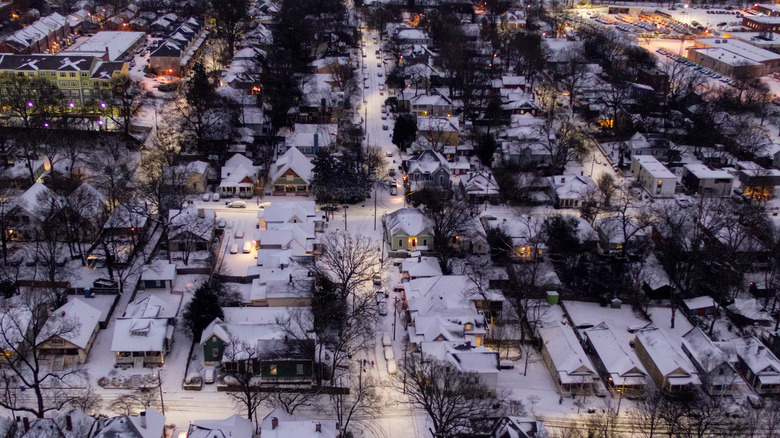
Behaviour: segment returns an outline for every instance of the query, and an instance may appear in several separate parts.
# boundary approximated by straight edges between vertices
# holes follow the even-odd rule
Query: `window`
[[[399,239],[398,241],[398,245],[399,247],[403,247],[403,239]]]
[[[299,375],[303,375],[304,373],[304,368],[303,364],[297,364],[296,367],[296,374]]]
[[[85,96],[89,96],[90,94],[90,90],[86,89],[83,92]]]
[[[81,74],[80,72],[81,77],[87,77],[87,72],[82,71]]]
[[[74,72],[70,72],[69,76],[72,78],[75,78],[76,77],[76,73]]]
[[[216,358],[219,357],[219,348],[215,347],[213,348],[212,349],[212,358]]]
[[[51,73],[50,71],[50,76],[52,77],[56,77],[56,73],[52,71]]]
[[[275,364],[271,364],[270,367],[270,374],[274,376],[278,375],[277,374],[277,365]]]
[[[65,72],[60,72],[59,75],[59,77],[63,78],[67,76],[66,75]]]
[[[66,81],[60,81],[59,84],[60,87],[66,87],[68,86],[68,82]]]
[[[423,243],[422,246],[427,246],[427,239],[423,239]]]
[[[83,87],[87,87],[89,86],[89,82],[87,81],[82,81],[82,85]]]
[[[31,76],[34,76],[34,72],[29,72],[28,71],[27,76],[33,77]]]
[[[53,345],[60,345],[64,344],[64,341],[62,339],[58,338],[53,338],[51,339],[50,339],[49,343]]]
[[[78,81],[70,81],[70,86],[73,87],[78,87]]]
[[[43,77],[47,75],[46,74],[45,72],[39,72],[39,76]]]

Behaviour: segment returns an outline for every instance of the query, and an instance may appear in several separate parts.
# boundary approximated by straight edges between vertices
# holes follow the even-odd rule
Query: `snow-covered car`
[[[246,208],[246,206],[247,206],[245,201],[240,201],[236,200],[238,201],[232,201],[227,204],[228,208]]]
[[[217,192],[215,192],[212,196],[212,201],[214,201],[215,202],[220,200],[220,194]]]
[[[226,227],[226,219],[224,218],[219,218],[217,222],[217,228],[222,229]]]
[[[382,293],[382,300],[383,301],[379,302],[378,308],[379,306],[379,315],[384,316],[386,316],[388,313],[387,303],[384,299],[384,295]],[[379,294],[376,296],[379,297]]]
[[[243,253],[250,253],[253,247],[252,241],[250,240],[248,240],[244,242],[242,250]]]
[[[201,197],[202,201],[207,202],[211,199],[211,194],[209,193],[205,193],[201,195]]]
[[[394,359],[394,353],[392,348],[390,347],[385,347],[384,350],[384,357],[386,360],[390,360]]]
[[[215,382],[216,378],[216,371],[214,367],[206,367],[204,371],[204,383],[209,384],[211,384]]]
[[[386,332],[385,331],[382,335],[382,344],[384,347],[388,347],[391,346],[391,342],[392,343],[390,334]]]
[[[237,243],[233,243],[230,248],[230,253],[233,254],[237,254],[238,252],[238,245]]]
[[[397,365],[394,359],[392,359],[387,361],[387,371],[389,375],[393,375],[397,374]]]
[[[383,77],[383,73],[382,72],[378,72],[377,75],[377,77]]]
[[[382,129],[385,130],[389,130],[389,129],[388,125],[384,124],[386,125],[382,125]]]
[[[372,280],[373,284],[376,285],[381,286],[382,284],[382,279],[381,274],[377,274],[379,273],[373,275]]]
[[[386,154],[387,157],[391,157],[393,156],[393,152],[391,151],[387,151]]]
[[[243,229],[237,229],[235,232],[235,238],[238,239],[243,239],[244,235],[244,233]]]

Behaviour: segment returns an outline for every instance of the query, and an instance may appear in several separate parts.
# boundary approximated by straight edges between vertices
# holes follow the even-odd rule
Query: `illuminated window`
[[[275,376],[276,374],[277,376],[277,365],[275,364],[271,364],[270,367],[270,374]]]

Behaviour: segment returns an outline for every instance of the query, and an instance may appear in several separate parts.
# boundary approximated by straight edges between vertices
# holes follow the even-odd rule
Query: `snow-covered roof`
[[[176,265],[164,260],[155,260],[147,265],[147,269],[141,275],[142,280],[147,281],[173,281],[176,276]]]
[[[417,127],[419,131],[444,132],[459,132],[459,121],[458,117],[417,117]]]
[[[37,182],[16,199],[16,205],[24,210],[32,216],[43,221],[49,212],[55,212],[60,210],[64,203],[61,197],[48,188],[43,183]]]
[[[83,218],[96,221],[105,210],[107,199],[102,193],[86,182],[82,184],[68,196],[68,205],[74,209]]]
[[[417,236],[423,234],[433,234],[431,220],[423,214],[421,210],[414,208],[402,208],[386,215],[384,220],[386,229],[391,236],[395,236],[401,234],[408,236]]]
[[[591,192],[598,190],[596,183],[591,178],[586,176],[566,175],[554,175],[556,176],[551,176],[549,180],[552,187],[560,199],[579,199]]]
[[[154,295],[151,295],[128,304],[122,318],[174,318],[178,313],[178,304],[181,300],[176,300],[166,301]]]
[[[603,322],[584,332],[604,366],[605,367],[613,386],[626,385],[634,386],[639,385],[644,385],[647,373],[644,367],[629,346],[620,342],[605,322]]]
[[[754,337],[749,337],[732,340],[736,345],[736,350],[737,354],[741,360],[749,369],[751,373],[759,378],[762,385],[776,385],[780,384],[780,360],[768,349],[764,345],[761,341]]]
[[[407,162],[408,174],[413,174],[417,172],[424,174],[432,174],[436,172],[440,169],[444,169],[448,173],[450,173],[450,166],[446,159],[439,153],[429,149],[425,149],[420,153],[409,158]]]
[[[558,375],[558,378],[562,384],[587,383],[591,382],[596,374],[595,369],[589,358],[585,353],[570,326],[555,326],[553,327],[543,328],[539,329],[539,334]]]
[[[742,298],[735,298],[733,303],[727,307],[727,310],[737,315],[739,315],[749,320],[759,322],[773,322],[772,318],[761,303],[755,298],[744,299]]]
[[[338,435],[335,420],[314,420],[299,416],[295,416],[288,414],[281,408],[276,408],[264,418],[261,423],[262,438],[334,438]],[[275,418],[277,422],[275,429],[272,425]],[[317,425],[319,425],[320,432],[317,431]]]
[[[291,148],[276,160],[274,165],[270,181],[273,182],[277,180],[285,174],[289,170],[291,170],[308,184],[311,180],[314,166],[311,161],[301,152],[296,148]]]
[[[440,276],[442,273],[438,260],[433,257],[420,257],[418,258],[407,258],[402,261],[401,272],[407,272],[410,278],[418,278]]]
[[[698,327],[694,327],[689,332],[682,336],[682,344],[683,348],[698,364],[704,371],[708,373],[716,369],[724,363],[728,363],[728,355],[717,345]]]
[[[496,195],[500,193],[498,185],[493,175],[488,169],[484,171],[479,171],[468,174],[465,180],[461,179],[465,191],[469,194],[482,195],[487,196]]]
[[[321,220],[321,214],[317,214],[315,201],[311,200],[296,200],[292,202],[275,202],[268,206],[258,211],[257,215],[258,219],[262,218],[268,227],[271,224],[306,222],[314,220]]]
[[[596,228],[608,239],[609,243],[624,243],[624,220],[625,224],[626,232],[630,239],[634,239],[643,237],[646,235],[644,231],[638,227],[635,221],[631,218],[619,216],[609,216],[611,217],[599,218],[594,221],[595,228]]]
[[[714,299],[709,296],[700,296],[682,300],[686,307],[690,310],[700,309],[705,308],[715,307],[716,304]]]
[[[99,31],[88,39],[77,43],[62,51],[68,52],[96,54],[98,56],[108,53],[108,61],[114,61],[122,56],[134,45],[145,38],[145,32],[117,31]]]
[[[132,318],[130,319],[117,319],[115,324],[111,348],[112,352],[161,352],[166,350],[169,346],[168,344],[173,334],[173,325],[170,325],[167,318]]]
[[[189,233],[203,240],[210,240],[212,236],[216,217],[215,211],[210,209],[197,208],[193,206],[188,206],[183,211],[177,210],[169,210],[169,225],[168,236],[172,240],[183,233]]]
[[[690,173],[700,180],[705,179],[728,179],[730,180],[734,178],[730,173],[724,170],[714,170],[703,164],[697,163],[684,164],[684,168]]]
[[[478,347],[462,343],[440,342],[423,342],[420,346],[422,353],[435,358],[441,361],[445,361],[451,363],[460,371],[466,373],[474,373],[479,375],[492,374],[498,374],[499,370],[499,356],[497,352],[491,351],[484,347]]]
[[[259,278],[253,279],[250,291],[250,301],[254,301],[278,298],[311,298],[311,286],[314,280],[309,274],[309,269],[293,268],[284,268],[269,267],[259,270]]]
[[[72,300],[56,310],[52,314],[47,320],[41,332],[36,339],[39,344],[46,341],[54,336],[58,337],[82,349],[86,348],[89,341],[101,317],[101,311],[80,300]]]
[[[660,179],[666,178],[671,179],[676,179],[676,175],[672,172],[656,158],[651,155],[632,155],[632,161],[635,161],[649,173],[651,174],[653,178]]]
[[[699,384],[695,369],[689,360],[681,355],[677,351],[671,344],[662,331],[652,326],[651,328],[643,329],[636,333],[636,338],[642,345],[647,352],[650,359],[662,375],[667,378],[676,385],[683,385],[688,383]]]
[[[103,429],[98,432],[95,438],[159,438],[164,435],[165,417],[153,408],[146,408],[145,412],[135,416],[123,415],[106,420]]]
[[[224,420],[195,420],[190,426],[187,434],[187,438],[252,438],[254,435],[254,427],[253,422],[236,414]]]
[[[221,171],[221,178],[220,187],[238,187],[243,186],[252,187],[257,177],[258,167],[254,166],[251,160],[240,154],[236,154],[227,160]]]

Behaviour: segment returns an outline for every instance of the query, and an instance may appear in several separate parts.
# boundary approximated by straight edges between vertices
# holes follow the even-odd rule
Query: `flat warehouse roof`
[[[125,53],[132,46],[145,37],[145,32],[100,31],[88,39],[83,41],[78,41],[72,46],[64,50],[67,52],[79,52],[104,53],[108,49],[110,61],[114,61]]]

